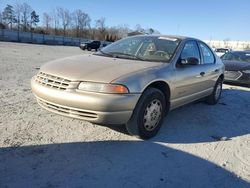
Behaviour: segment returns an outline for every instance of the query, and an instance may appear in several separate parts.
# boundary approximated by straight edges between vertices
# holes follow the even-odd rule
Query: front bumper
[[[79,47],[83,50],[87,49],[86,48],[86,46],[80,45]]]
[[[107,94],[101,93],[85,92],[74,89],[68,90],[62,90],[54,88],[47,87],[38,83],[33,77],[31,83],[32,90],[37,99],[39,105],[48,110],[58,114],[79,119],[82,119],[91,122],[99,124],[125,124],[130,118],[136,105],[136,104],[140,97],[140,94],[126,94],[122,95],[118,94]]]

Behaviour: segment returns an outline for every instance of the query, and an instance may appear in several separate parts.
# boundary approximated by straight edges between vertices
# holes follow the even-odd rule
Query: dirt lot
[[[0,42],[0,187],[144,187],[246,187],[250,187],[250,88],[225,85],[220,103],[215,106],[209,106],[201,102],[182,107],[170,113],[166,118],[162,128],[156,137],[148,141],[143,141],[126,134],[123,127],[112,127],[98,126],[87,122],[72,119],[53,114],[42,109],[38,106],[31,92],[30,85],[30,78],[37,73],[38,69],[44,62],[54,59],[86,53],[76,47],[50,46],[9,43]],[[222,137],[226,137],[226,140],[218,140]]]

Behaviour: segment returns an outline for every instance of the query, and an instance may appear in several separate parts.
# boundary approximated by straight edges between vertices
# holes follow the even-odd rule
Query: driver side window
[[[197,58],[199,61],[200,63],[200,54],[198,46],[196,42],[194,41],[188,41],[185,45],[182,51],[181,55],[181,59],[193,58]]]

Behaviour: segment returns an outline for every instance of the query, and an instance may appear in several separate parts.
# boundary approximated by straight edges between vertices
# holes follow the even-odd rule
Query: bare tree
[[[135,31],[143,33],[145,32],[145,29],[140,26],[142,25],[138,24],[135,26]]]
[[[75,10],[72,14],[71,17],[72,15],[72,26],[76,31],[76,36],[79,37],[80,25],[79,27],[80,23],[80,17],[79,19],[81,12],[81,10],[77,9],[79,10]]]
[[[105,18],[103,17],[97,20],[96,21],[96,27],[99,31],[100,32],[100,36],[99,39],[104,40],[105,38],[105,30],[106,32],[105,23]]]
[[[117,36],[118,38],[122,38],[126,37],[130,29],[129,29],[128,25],[120,25],[116,27],[118,31]]]
[[[51,13],[51,17],[50,15],[52,22],[53,20],[54,34],[57,34],[57,32],[59,25],[59,18],[58,14],[57,9],[53,9]]]
[[[22,8],[22,4],[16,3],[14,6],[14,10],[16,18],[16,22],[17,24],[18,30],[20,30],[21,22],[21,16]]]
[[[21,9],[21,19],[24,32],[25,30],[26,32],[29,26],[30,20],[30,15],[32,11],[32,9],[27,3],[23,3]]]
[[[3,23],[2,15],[2,11],[0,9],[0,29],[5,29],[5,25]]]
[[[58,35],[59,34],[76,36],[77,37],[83,37],[102,40],[108,39],[106,40],[114,41],[126,37],[131,30],[127,25],[122,25],[111,27],[106,27],[105,22],[105,18],[103,17],[95,21],[95,26],[91,29],[91,19],[89,15],[83,11],[79,9],[75,10],[72,14],[68,9],[62,8],[56,8],[50,13],[45,12],[43,15],[43,28],[34,30],[37,32],[42,32],[46,29],[46,33]],[[7,11],[4,12],[6,16],[4,21],[3,13],[3,9],[0,13],[0,28],[6,28],[7,24],[11,27],[17,25],[18,30],[22,30],[26,31],[29,29],[33,30],[32,26],[36,26],[39,21],[39,15],[26,3],[16,3],[14,6],[8,5]],[[159,31],[152,28],[146,29],[142,28],[138,23],[135,27],[135,30],[144,33],[154,33]],[[2,22],[5,22],[5,25],[1,23]],[[53,33],[52,27],[55,31]],[[224,43],[228,43],[225,40]]]
[[[63,33],[65,36],[66,32],[66,31],[70,25],[72,18],[71,20],[71,15],[68,9],[60,8],[56,9],[58,10],[58,15],[60,20],[61,18],[61,22],[63,29]]]
[[[2,17],[2,11],[0,9],[0,23],[2,23],[3,22]]]
[[[91,20],[88,14],[84,13],[83,11],[78,9],[79,10],[75,10],[72,14],[72,18],[74,27],[76,30],[76,36],[79,37],[81,33],[82,33],[84,29],[89,28],[90,28],[90,24]]]
[[[51,23],[52,19],[50,15],[48,13],[44,13],[43,16],[43,24],[46,29],[46,31],[47,33],[50,27],[51,27]]]

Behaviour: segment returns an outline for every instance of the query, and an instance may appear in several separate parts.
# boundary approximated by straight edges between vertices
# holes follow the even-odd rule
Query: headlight
[[[129,92],[128,88],[122,85],[118,84],[109,84],[99,83],[85,82],[81,82],[78,87],[79,90],[86,91],[95,92],[106,93],[121,94],[125,94],[129,93]]]
[[[241,71],[244,73],[250,74],[250,70],[243,70],[245,71]]]

